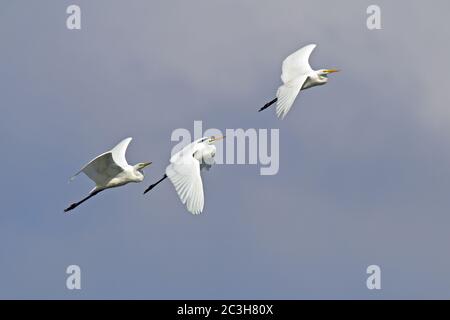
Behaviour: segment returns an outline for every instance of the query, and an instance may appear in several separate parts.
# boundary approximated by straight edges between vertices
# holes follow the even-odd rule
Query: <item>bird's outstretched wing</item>
[[[79,171],[86,174],[89,178],[95,182],[97,186],[102,186],[106,185],[109,181],[123,171],[122,167],[121,167],[114,162],[113,157],[111,152],[108,152],[101,155],[94,159]]]
[[[309,73],[313,71],[309,63],[309,58],[312,52],[316,46],[315,44],[311,44],[302,48],[290,55],[283,61],[282,68],[282,72],[281,79],[285,84],[298,77]]]
[[[109,181],[120,173],[124,171],[124,167],[128,165],[125,158],[125,153],[129,143],[131,142],[132,138],[127,138],[122,141],[111,150],[102,154],[98,156],[92,160],[81,169],[75,176],[82,172],[86,174],[89,178],[95,182],[97,186],[102,186],[106,185]]]
[[[288,82],[278,88],[277,95],[276,113],[279,118],[283,119],[291,108],[297,96],[308,77],[309,76],[303,75]]]
[[[198,160],[194,158],[192,152],[185,152],[186,148],[171,159],[171,163],[166,167],[166,174],[174,186],[183,204],[186,204],[187,210],[193,214],[199,214],[203,211],[204,203],[203,185],[200,173],[200,164]]]
[[[127,168],[128,164],[125,156],[128,146],[132,140],[132,138],[130,137],[123,140],[118,144],[111,150],[112,156],[116,164],[123,168]]]

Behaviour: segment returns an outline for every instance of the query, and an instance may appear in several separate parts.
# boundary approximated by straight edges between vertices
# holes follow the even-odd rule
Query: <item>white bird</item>
[[[167,167],[164,176],[158,181],[147,188],[144,192],[144,194],[148,192],[165,179],[168,178],[174,186],[182,203],[186,205],[188,211],[196,215],[202,213],[204,206],[204,196],[202,179],[200,173],[202,169],[209,170],[214,162],[214,157],[216,152],[216,148],[213,143],[224,138],[224,136],[218,137],[210,136],[212,137],[204,137],[193,142],[185,147],[170,158],[170,163]]]
[[[316,45],[314,44],[310,44],[300,49],[289,56],[283,61],[281,78],[283,85],[278,88],[276,98],[263,106],[263,107],[258,110],[261,111],[267,108],[276,102],[276,113],[279,118],[283,119],[291,108],[296,98],[300,91],[316,86],[326,84],[328,81],[328,74],[340,71],[336,69],[327,69],[313,70],[309,64],[309,58]]]
[[[144,179],[143,169],[152,163],[151,162],[139,163],[133,166],[128,164],[125,156],[127,148],[132,139],[133,138],[126,138],[118,144],[111,150],[104,153],[96,157],[87,164],[77,173],[70,179],[73,180],[76,176],[82,172],[95,182],[96,186],[90,191],[88,196],[78,202],[72,204],[63,211],[68,212],[105,189],[117,187],[124,185],[131,182],[142,182]]]

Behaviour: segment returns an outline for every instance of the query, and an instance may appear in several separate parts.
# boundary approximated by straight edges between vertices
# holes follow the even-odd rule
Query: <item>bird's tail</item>
[[[271,101],[267,103],[262,107],[257,111],[260,112],[266,109],[276,102],[277,102],[278,98],[276,98]]]

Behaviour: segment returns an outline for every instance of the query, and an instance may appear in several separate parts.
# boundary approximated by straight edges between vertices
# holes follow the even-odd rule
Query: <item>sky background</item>
[[[257,0],[193,1],[21,1],[3,0],[0,4],[0,129],[2,178],[0,184],[0,298],[121,299],[327,299],[450,298],[450,94],[449,85],[450,28],[448,24],[449,1],[397,1],[263,1]],[[280,170],[276,176],[260,176],[257,165],[217,165],[204,175],[205,211],[199,217],[188,213],[167,181],[144,198],[142,191],[162,175],[174,144],[169,139],[174,128],[193,129],[194,120],[203,120],[203,128],[280,128]],[[153,161],[143,184],[132,184],[102,193],[68,215],[63,213],[65,206],[85,195],[94,185],[83,175],[69,185],[67,179],[89,160],[129,136],[135,137],[126,154],[130,163]],[[265,102],[272,99],[280,82],[282,59],[308,43],[318,43],[310,61],[313,68],[341,67],[342,72],[331,76],[328,85],[302,92],[288,116],[281,122],[272,111],[256,112]],[[82,290],[66,290],[66,267],[74,263],[82,267]],[[66,28],[66,8],[75,3],[82,9],[82,30],[72,32]],[[382,30],[371,31],[366,28],[367,6],[378,3],[382,11]],[[382,267],[381,291],[366,289],[366,267],[373,264]]]

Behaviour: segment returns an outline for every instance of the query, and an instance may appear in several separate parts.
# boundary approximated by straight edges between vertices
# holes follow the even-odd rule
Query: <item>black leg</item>
[[[260,112],[266,109],[276,102],[277,102],[277,99],[279,98],[276,98],[271,101],[267,103],[261,108],[257,111]]]
[[[145,190],[143,194],[145,194],[151,190],[157,185],[163,181],[163,180],[167,178],[167,177],[166,173],[162,178],[155,183],[151,185]]]
[[[96,195],[103,190],[99,190],[90,194],[86,197],[78,202],[71,204],[68,208],[64,209],[64,212],[67,212],[74,209],[78,206],[92,197]]]

